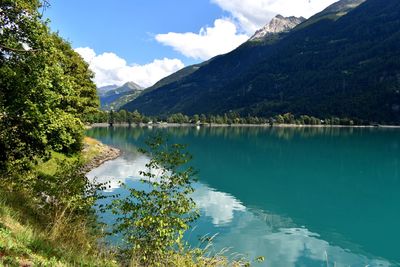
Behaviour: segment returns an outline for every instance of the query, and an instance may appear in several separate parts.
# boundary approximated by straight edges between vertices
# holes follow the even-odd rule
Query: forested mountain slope
[[[291,112],[297,115],[306,114],[322,118],[332,116],[347,117],[387,123],[400,123],[400,0],[368,0],[364,2],[359,0],[342,0],[298,26],[288,33],[284,33],[267,42],[248,42],[228,54],[215,58],[194,72],[178,80],[175,80],[145,94],[124,106],[129,110],[137,110],[149,115],[170,114],[180,112],[190,115],[195,114],[218,114],[233,110],[245,115],[271,116],[280,113]],[[334,10],[335,14],[331,12],[326,16],[328,10]],[[337,8],[343,6],[343,12]]]
[[[115,110],[119,108],[123,105],[133,100],[137,97],[142,93],[144,89],[140,86],[133,82],[128,82],[123,85],[119,87],[117,86],[108,86],[97,88],[97,92],[100,100],[101,109],[106,110],[114,109]]]

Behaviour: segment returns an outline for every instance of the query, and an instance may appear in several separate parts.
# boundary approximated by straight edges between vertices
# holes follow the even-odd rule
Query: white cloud
[[[226,193],[216,191],[204,185],[200,185],[192,196],[197,206],[204,212],[206,216],[211,217],[214,225],[219,226],[226,224],[232,221],[234,215],[234,211],[245,211],[246,209],[239,201],[232,196]]]
[[[285,16],[302,16],[307,18],[322,10],[331,4],[339,0],[211,0],[211,2],[216,4],[229,13],[238,21],[241,27],[247,34],[252,35],[257,30],[266,24],[274,16],[278,14]]]
[[[83,57],[83,59],[89,63],[91,70],[95,73],[95,77],[94,81],[98,87],[112,84],[121,85],[129,81],[132,81],[144,87],[149,87],[161,79],[183,68],[184,66],[183,62],[178,59],[171,59],[167,58],[161,59],[156,59],[152,62],[144,65],[129,65],[125,60],[114,53],[104,53],[97,56],[94,50],[88,47],[74,49]]]
[[[84,60],[89,63],[93,60],[92,59],[96,57],[96,54],[94,50],[88,47],[80,47],[75,49],[75,52],[79,53]]]
[[[213,3],[216,4],[231,15],[231,19],[225,18],[217,19],[212,27],[201,28],[199,33],[188,32],[184,33],[171,32],[164,34],[157,34],[155,38],[159,42],[165,45],[170,46],[187,57],[203,60],[206,60],[217,55],[226,53],[231,51],[249,39],[257,30],[261,28],[272,19],[275,15],[280,14],[284,16],[298,16],[309,17],[325,8],[338,0],[209,0]]]
[[[231,21],[227,19],[217,19],[214,23],[213,27],[202,28],[198,33],[186,32],[188,33],[178,33],[172,32],[165,34],[160,34],[156,35],[156,40],[165,45],[173,47],[177,51],[188,57],[196,59],[206,60],[217,55],[229,52],[237,47],[248,39],[248,36],[244,34],[238,34],[236,25]]]
[[[137,181],[144,177],[140,173],[140,171],[145,170],[145,165],[149,162],[148,158],[142,155],[136,155],[134,159],[130,158],[120,157],[114,160],[106,162],[99,167],[92,170],[88,173],[86,175],[90,181],[95,181],[98,183],[108,183],[107,186],[110,186],[104,191],[108,192],[112,192],[121,187],[121,183],[125,183],[129,180]]]
[[[231,248],[233,252],[245,253],[246,258],[252,259],[261,255],[265,256],[269,266],[286,267],[300,266],[305,258],[315,265],[326,265],[327,257],[334,266],[379,266],[386,267],[393,266],[386,260],[353,252],[349,249],[340,247],[322,239],[320,235],[303,227],[297,227],[295,223],[291,218],[244,206],[240,201],[230,194],[217,191],[201,183],[197,183],[192,197],[205,216],[211,218],[214,228],[209,228],[207,224],[205,229],[212,229],[207,234],[219,231],[220,233],[217,238],[213,240],[213,251],[221,251]],[[149,158],[139,153],[127,153],[122,157],[105,163],[87,174],[88,179],[103,183],[111,181],[106,192],[113,192],[120,187],[121,182],[132,185],[130,182],[137,182],[142,176],[139,170],[146,170],[145,165],[149,162]],[[199,233],[202,237],[205,233]],[[115,218],[110,214],[111,219]]]

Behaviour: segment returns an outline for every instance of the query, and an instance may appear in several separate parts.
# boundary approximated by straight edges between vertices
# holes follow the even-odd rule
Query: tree
[[[115,122],[115,112],[112,110],[109,111],[108,122],[111,127],[112,125],[113,127],[113,125]]]
[[[276,123],[279,124],[283,124],[285,122],[283,116],[281,115],[277,115],[275,118]]]
[[[91,80],[93,76],[84,60],[72,49],[70,45],[57,35],[50,32],[49,28],[46,23],[41,20],[41,16],[37,9],[41,6],[38,0],[6,0],[0,2],[0,20],[2,32],[0,36],[0,82],[1,86],[0,97],[0,148],[2,152],[0,158],[0,171],[6,171],[29,168],[36,159],[48,156],[51,150],[69,153],[77,152],[81,148],[81,144],[83,132],[82,115],[93,111],[98,104],[95,90],[95,86]]]
[[[127,112],[127,122],[129,126],[129,128],[132,124],[133,120],[133,116],[131,112]]]
[[[208,123],[207,118],[205,114],[201,114],[200,117],[201,124],[202,123],[207,123],[207,121]]]
[[[196,220],[198,216],[194,201],[189,197],[194,190],[191,183],[194,172],[193,168],[186,166],[191,157],[185,150],[184,145],[174,144],[170,145],[164,138],[157,136],[150,139],[147,143],[149,150],[141,150],[150,157],[150,162],[146,164],[147,171],[141,172],[142,177],[141,182],[148,186],[144,189],[129,188],[129,196],[123,199],[115,200],[111,206],[115,214],[119,216],[117,220],[115,231],[122,234],[127,244],[126,252],[131,257],[137,258],[145,266],[152,266],[163,261],[168,266],[166,260],[168,255],[181,246],[184,232],[189,228],[189,224]]]
[[[194,114],[196,115],[193,115],[193,123],[196,124],[200,121],[200,116],[198,114]]]
[[[127,122],[127,111],[125,110],[120,110],[118,113],[118,122],[123,123],[123,122]]]
[[[190,120],[188,116],[184,115],[181,113],[176,113],[178,114],[174,114],[170,115],[167,119],[167,122],[172,123],[177,123],[181,124],[184,123],[188,123]]]
[[[288,124],[292,124],[295,123],[295,119],[293,114],[289,113],[285,113],[283,116],[284,123]]]
[[[142,116],[136,109],[133,113],[132,111],[133,122],[137,124],[139,124],[142,120]]]

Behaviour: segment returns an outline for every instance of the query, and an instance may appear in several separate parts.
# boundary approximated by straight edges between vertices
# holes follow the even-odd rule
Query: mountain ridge
[[[137,97],[143,92],[144,88],[134,82],[130,81],[131,82],[127,82],[121,86],[113,85],[98,88],[98,94],[100,101],[101,109],[107,110],[114,109],[118,109],[125,104],[131,101]]]
[[[398,46],[400,39],[400,2],[396,0],[388,0],[384,2],[377,0],[343,0],[333,5],[343,7],[345,12],[336,11],[335,16],[325,16],[332,6],[301,24],[271,43],[261,43],[247,42],[228,54],[215,58],[191,74],[143,95],[123,107],[129,110],[136,109],[148,115],[161,115],[181,112],[188,115],[199,114],[222,114],[233,110],[244,115],[270,116],[290,112],[296,115],[311,115],[317,117],[327,117],[332,116],[357,118],[366,120],[400,124],[400,50]],[[354,4],[355,8],[349,9],[349,4]]]
[[[268,37],[272,35],[290,31],[292,29],[306,20],[305,18],[301,17],[289,16],[291,17],[284,17],[281,15],[276,15],[273,19],[262,28],[257,31],[256,32],[249,40],[250,41],[261,41]]]

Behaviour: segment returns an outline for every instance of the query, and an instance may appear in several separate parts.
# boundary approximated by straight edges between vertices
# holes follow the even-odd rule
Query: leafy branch
[[[129,196],[124,199],[115,200],[112,204],[113,212],[119,217],[115,226],[115,233],[122,234],[126,242],[125,250],[126,255],[137,260],[144,266],[153,266],[162,262],[166,263],[168,256],[176,250],[183,248],[182,240],[184,232],[188,229],[190,224],[198,218],[198,213],[195,203],[189,196],[194,190],[191,184],[195,172],[192,168],[185,165],[190,161],[191,157],[185,150],[185,146],[178,144],[168,144],[167,140],[159,135],[146,142],[148,149],[142,151],[150,157],[150,161],[146,165],[147,171],[141,172],[142,177],[141,182],[147,186],[142,190],[134,188],[129,188]]]

